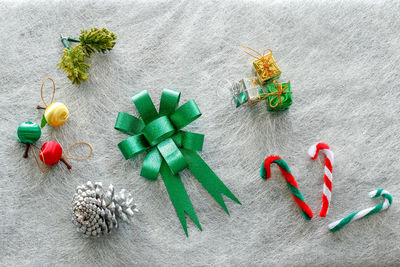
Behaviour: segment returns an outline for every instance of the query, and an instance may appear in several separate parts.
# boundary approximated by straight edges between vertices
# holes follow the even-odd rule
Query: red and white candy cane
[[[332,185],[332,166],[334,158],[334,155],[330,148],[327,144],[323,143],[317,143],[312,145],[308,151],[309,154],[314,161],[318,156],[320,150],[325,156],[324,179],[323,193],[322,200],[322,205],[320,213],[320,217],[326,217],[331,199]]]

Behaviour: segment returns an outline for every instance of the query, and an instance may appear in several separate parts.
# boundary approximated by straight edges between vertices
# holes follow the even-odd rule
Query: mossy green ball
[[[41,129],[39,125],[35,123],[27,121],[19,125],[17,132],[18,137],[20,141],[20,142],[24,143],[29,144],[35,143],[41,136]]]

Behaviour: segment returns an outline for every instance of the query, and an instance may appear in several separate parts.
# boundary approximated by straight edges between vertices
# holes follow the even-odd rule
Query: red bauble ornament
[[[47,165],[53,165],[57,163],[61,159],[62,155],[62,148],[57,142],[53,141],[47,141],[49,142],[45,142],[40,151],[40,160]]]

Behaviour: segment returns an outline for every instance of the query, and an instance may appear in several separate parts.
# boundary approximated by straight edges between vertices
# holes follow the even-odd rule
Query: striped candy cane
[[[286,162],[278,156],[274,156],[270,155],[272,156],[267,157],[261,167],[261,171],[260,176],[263,178],[267,179],[271,177],[271,172],[270,165],[273,163],[277,164],[285,178],[295,201],[300,208],[305,220],[310,220],[313,216],[312,210],[310,208],[306,203],[301,193],[298,188],[298,185],[293,176]]]
[[[316,143],[308,149],[308,153],[314,161],[318,156],[320,150],[325,156],[324,179],[323,193],[322,200],[322,206],[320,212],[320,217],[326,217],[331,199],[332,185],[332,166],[334,158],[334,155],[330,148],[327,144],[323,143]]]
[[[368,194],[372,198],[376,198],[380,196],[384,198],[385,199],[383,203],[379,204],[374,207],[368,208],[358,212],[353,213],[342,219],[329,224],[328,228],[329,226],[330,231],[335,232],[341,229],[346,225],[351,222],[361,218],[366,217],[381,211],[388,209],[392,203],[392,197],[387,191],[383,189],[373,191]]]

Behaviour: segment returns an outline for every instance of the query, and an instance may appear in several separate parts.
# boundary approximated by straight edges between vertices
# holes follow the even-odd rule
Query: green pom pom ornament
[[[41,129],[39,125],[33,122],[28,121],[23,123],[19,125],[17,132],[18,137],[21,143],[29,144],[33,144],[34,143],[41,137]]]

